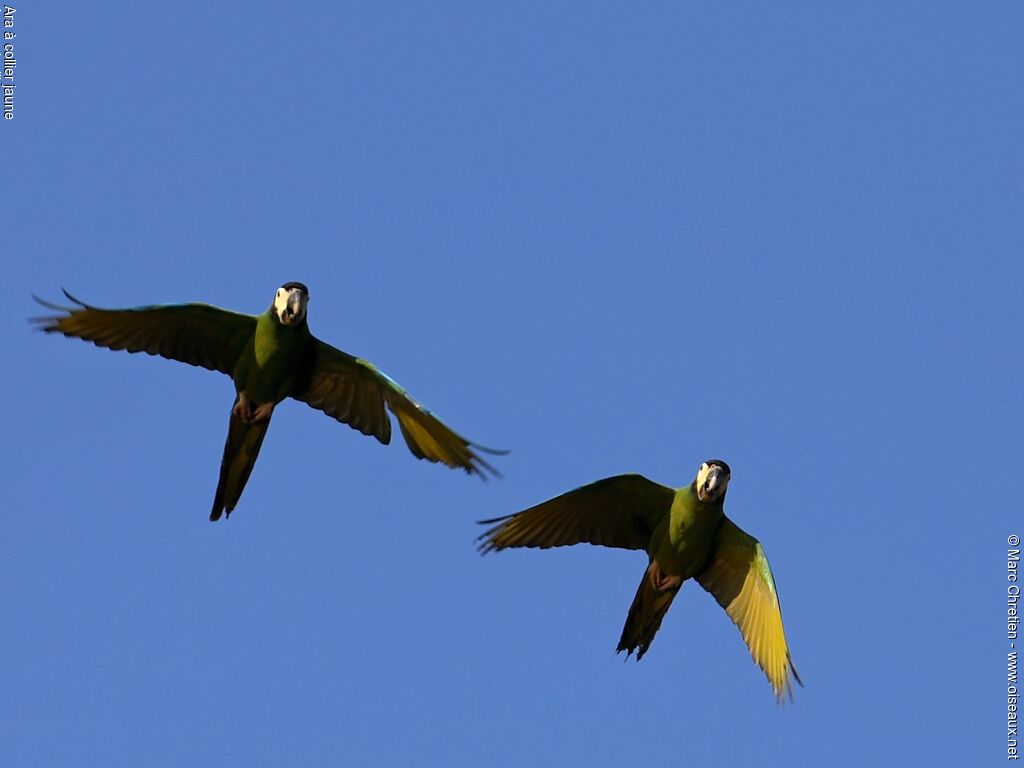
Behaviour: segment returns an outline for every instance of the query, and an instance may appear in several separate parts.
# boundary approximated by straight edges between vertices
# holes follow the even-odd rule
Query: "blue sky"
[[[1021,4],[841,5],[531,3],[500,11],[473,3],[197,3],[17,4],[15,120],[0,124],[7,321],[3,323],[6,511],[0,517],[2,765],[536,765],[719,764],[756,758],[759,765],[978,765],[1005,758],[1005,539],[1020,529],[1022,198]],[[513,453],[495,461],[505,479],[488,483],[414,459],[399,442],[385,448],[297,402],[281,405],[240,505],[228,523],[207,523],[233,392],[226,376],[30,332],[31,292],[57,299],[61,286],[102,307],[200,300],[256,314],[289,279],[311,286],[310,327],[321,338],[375,362],[461,433]],[[793,658],[807,686],[781,709],[725,614],[697,584],[686,584],[644,661],[624,663],[613,651],[646,560],[641,553],[587,547],[477,555],[475,520],[511,512],[598,478],[632,470],[680,486],[711,456],[732,464],[727,514],[764,544],[779,586]]]

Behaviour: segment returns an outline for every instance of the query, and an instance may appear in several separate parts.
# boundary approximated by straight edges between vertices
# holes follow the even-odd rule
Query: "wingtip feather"
[[[491,455],[502,456],[511,454],[511,449],[493,449],[475,442],[467,441],[467,445],[471,447]]]
[[[75,304],[79,305],[82,309],[96,309],[96,308],[82,301],[71,294],[67,289],[62,286],[61,290],[68,299]]]

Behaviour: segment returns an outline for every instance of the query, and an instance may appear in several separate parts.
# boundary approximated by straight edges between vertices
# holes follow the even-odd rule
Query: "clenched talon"
[[[259,422],[267,420],[271,417],[274,407],[274,402],[270,402],[259,405],[251,415],[250,422]]]
[[[653,588],[658,592],[662,592],[677,588],[680,586],[683,580],[678,576],[671,576],[662,572],[656,561],[652,560],[647,571],[650,582]]]
[[[249,421],[251,416],[251,408],[245,394],[240,392],[238,398],[232,409],[232,413],[240,418],[244,421]]]

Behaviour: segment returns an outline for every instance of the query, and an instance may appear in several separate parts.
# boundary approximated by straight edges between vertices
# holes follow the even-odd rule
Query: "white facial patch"
[[[289,326],[300,323],[304,319],[306,308],[306,295],[298,288],[287,289],[282,287],[277,290],[274,301],[275,312],[282,325]]]
[[[725,492],[730,477],[722,467],[705,462],[701,466],[696,477],[696,486],[698,497],[701,501],[712,501],[722,496]],[[708,487],[709,478],[712,485]]]

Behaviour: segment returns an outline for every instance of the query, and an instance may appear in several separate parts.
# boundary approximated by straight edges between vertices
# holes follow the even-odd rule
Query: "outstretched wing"
[[[314,338],[307,350],[292,396],[367,435],[375,436],[382,444],[389,444],[391,436],[391,422],[385,407],[396,416],[403,436],[411,452],[418,458],[441,463],[486,477],[485,471],[495,475],[499,473],[476,452],[504,453],[479,446],[456,433],[412,398],[395,382],[369,362],[352,356]]]
[[[479,522],[484,525],[497,523],[478,538],[481,553],[513,547],[529,547],[546,548],[583,543],[629,549],[646,549],[655,528],[670,511],[676,491],[637,474],[627,474],[606,478],[566,493],[515,514]]]
[[[713,543],[707,567],[695,577],[705,589],[712,594],[738,627],[755,661],[766,674],[777,697],[782,700],[787,696],[792,699],[792,678],[803,685],[791,659],[784,630],[780,604],[771,570],[763,549],[757,539],[744,532],[729,519],[725,517]]]
[[[63,314],[31,319],[42,331],[90,341],[98,346],[135,353],[140,351],[231,375],[235,365],[247,342],[254,334],[257,320],[255,316],[236,313],[205,304],[160,305],[126,309],[102,309],[85,304],[64,291],[67,298],[78,306],[64,307],[47,302],[33,296],[38,303]]]

